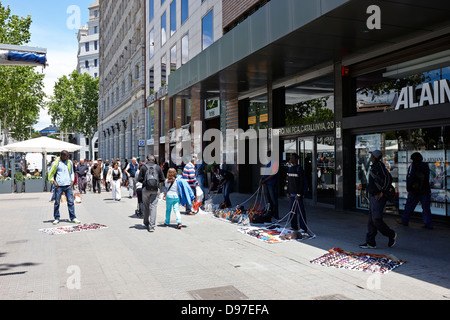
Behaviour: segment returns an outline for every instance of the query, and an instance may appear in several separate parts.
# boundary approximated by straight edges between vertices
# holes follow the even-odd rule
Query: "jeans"
[[[222,190],[224,198],[224,201],[227,206],[227,207],[231,207],[230,195],[232,183],[233,181],[231,180],[229,181],[227,181],[223,187]]]
[[[133,197],[136,192],[136,190],[135,177],[130,176],[129,178],[128,176],[128,187],[129,197]]]
[[[407,201],[405,205],[405,209],[402,215],[402,222],[406,224],[409,222],[410,215],[414,210],[419,202],[421,203],[422,209],[423,221],[428,228],[433,226],[430,206],[431,202],[430,195],[428,194],[415,195],[409,192],[408,196]]]
[[[301,197],[297,200],[298,204],[295,204],[295,197],[290,196],[290,207],[291,209],[289,218],[291,219],[291,227],[295,230],[299,230],[298,221],[299,219],[300,221],[300,228],[304,230],[304,231],[308,231],[308,230],[306,222],[307,221],[306,217],[306,213],[303,201],[303,197]]]
[[[82,176],[78,175],[78,183],[79,191],[80,193],[84,192],[84,193],[86,192],[87,178],[86,176]]]
[[[93,192],[96,193],[98,189],[98,193],[101,193],[101,180],[96,178],[93,178]]]
[[[278,212],[278,199],[277,184],[265,184],[267,190],[269,203],[271,204],[272,208],[272,216],[277,219],[279,219]]]
[[[146,227],[150,229],[154,228],[156,223],[157,207],[158,199],[159,195],[159,191],[156,193],[148,191],[146,188],[142,188],[142,196],[144,211],[144,220],[143,222]]]
[[[59,186],[59,187],[55,189],[54,193],[55,195],[54,212],[54,219],[56,220],[60,220],[60,210],[59,212],[61,197],[63,193],[66,195],[69,214],[70,220],[72,220],[76,218],[74,206],[74,196],[72,188],[69,186]]]
[[[369,213],[368,228],[368,232],[366,236],[366,243],[372,246],[376,246],[375,236],[376,236],[378,231],[388,238],[392,238],[395,236],[395,232],[387,226],[387,225],[383,220],[383,212],[387,201],[385,197],[383,197],[377,201],[374,195],[369,195]]]
[[[190,212],[192,208],[189,204],[186,204],[185,208],[186,212]],[[196,189],[195,187],[191,187],[191,189],[194,195],[195,198],[196,196]]]
[[[178,196],[167,196],[166,199],[166,215],[165,224],[168,225],[170,224],[170,218],[172,210],[172,206],[176,217],[177,224],[181,224],[181,217],[179,209],[179,205],[180,201]]]

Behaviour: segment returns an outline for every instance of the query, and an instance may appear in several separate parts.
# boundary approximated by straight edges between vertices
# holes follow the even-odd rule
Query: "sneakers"
[[[367,243],[366,243],[359,245],[360,248],[365,249],[376,249],[376,246],[373,246]]]
[[[71,219],[71,223],[78,224],[82,223],[77,219],[76,218],[72,220]]]
[[[395,233],[393,238],[389,238],[388,247],[390,247],[390,248],[394,246],[396,244],[397,234],[398,233]]]
[[[53,221],[53,225],[58,225],[59,223],[59,219],[58,221],[57,219]]]
[[[180,222],[177,226],[177,229],[180,229],[178,230],[182,229],[182,225]]]

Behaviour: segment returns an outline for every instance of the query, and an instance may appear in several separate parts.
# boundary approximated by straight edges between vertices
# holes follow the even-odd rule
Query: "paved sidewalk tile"
[[[138,200],[124,197],[120,202],[111,200],[111,193],[85,194],[81,204],[76,204],[76,214],[82,223],[99,223],[109,227],[101,230],[51,236],[38,230],[53,227],[53,207],[49,193],[0,195],[0,300],[192,300],[217,296],[240,299],[259,300],[333,300],[450,299],[450,275],[447,270],[449,263],[450,229],[448,225],[437,226],[433,231],[422,229],[419,223],[406,227],[397,225],[391,216],[386,217],[386,222],[399,234],[397,246],[389,249],[382,235],[377,235],[378,247],[373,253],[393,255],[408,262],[390,273],[381,275],[313,265],[310,261],[324,254],[330,249],[338,247],[348,251],[363,252],[357,245],[364,241],[366,229],[366,215],[362,213],[337,211],[324,207],[307,205],[308,225],[316,235],[316,239],[269,244],[238,232],[239,226],[216,219],[210,214],[182,215],[183,229],[177,231],[173,215],[171,227],[164,227],[165,201],[159,201],[156,232],[150,234],[134,214]],[[233,193],[231,198],[234,204],[245,202],[250,195]],[[68,219],[67,204],[61,203],[61,219]],[[287,201],[280,198],[280,212],[288,212]],[[71,225],[66,221],[61,221],[60,226]]]

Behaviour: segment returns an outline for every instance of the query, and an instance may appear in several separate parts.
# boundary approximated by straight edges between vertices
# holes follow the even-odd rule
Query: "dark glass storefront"
[[[354,175],[355,209],[368,209],[366,190],[368,178],[370,151],[378,149],[384,153],[383,161],[393,177],[393,183],[396,188],[398,196],[396,200],[387,204],[387,212],[398,213],[404,210],[407,197],[406,180],[411,154],[419,151],[430,168],[431,202],[431,210],[433,215],[450,217],[450,130],[447,110],[450,106],[450,50],[442,50],[409,60],[401,61],[393,65],[387,65],[352,78],[356,120],[360,118],[362,124],[369,123],[374,127],[365,129],[354,127],[352,137],[355,149]],[[420,204],[415,208],[418,215],[422,212]],[[369,121],[371,115],[377,121]]]

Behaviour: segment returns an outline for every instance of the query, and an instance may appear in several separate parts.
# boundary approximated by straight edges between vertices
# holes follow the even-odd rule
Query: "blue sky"
[[[89,12],[88,7],[95,0],[39,0],[0,0],[0,3],[4,6],[10,6],[12,14],[25,17],[30,14],[33,22],[31,26],[31,40],[28,46],[47,48],[47,58],[49,66],[46,69],[38,68],[39,72],[45,73],[45,91],[48,95],[52,95],[54,82],[59,78],[72,72],[76,67],[78,47],[77,38],[77,29],[73,28],[74,24],[86,25],[89,18]],[[36,130],[41,130],[51,124],[50,119],[45,111],[42,111],[39,123],[35,127]],[[73,10],[79,8],[79,13]]]

